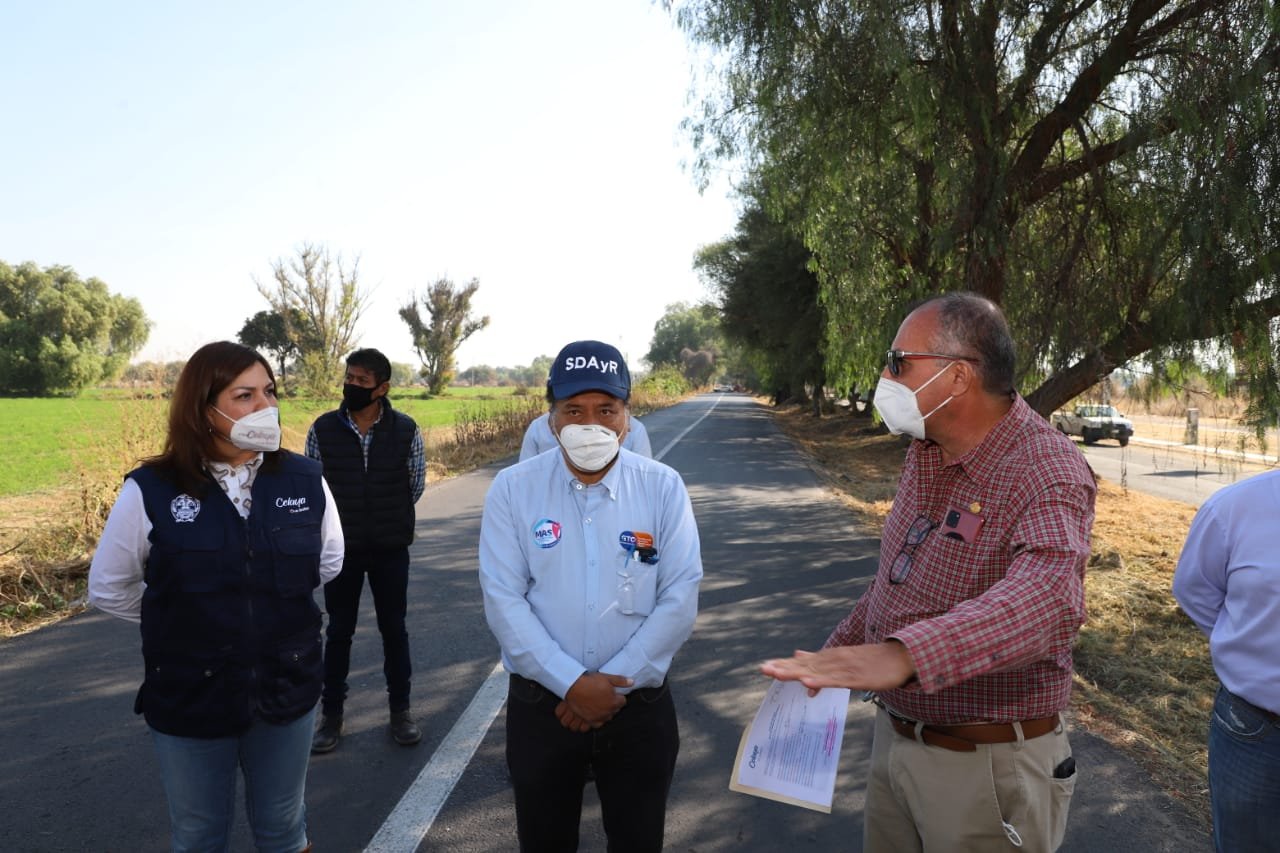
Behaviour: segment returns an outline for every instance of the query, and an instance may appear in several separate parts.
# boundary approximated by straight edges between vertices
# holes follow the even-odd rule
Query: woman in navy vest
[[[90,603],[111,614],[140,623],[146,675],[134,705],[151,729],[168,800],[174,851],[228,851],[238,771],[243,774],[247,811],[257,850],[287,853],[309,850],[305,819],[304,788],[315,710],[322,679],[320,616],[312,591],[340,571],[343,549],[341,526],[319,463],[281,449],[275,382],[269,363],[256,351],[231,342],[203,346],[186,363],[172,397],[165,450],[129,473],[108,519],[89,572]]]

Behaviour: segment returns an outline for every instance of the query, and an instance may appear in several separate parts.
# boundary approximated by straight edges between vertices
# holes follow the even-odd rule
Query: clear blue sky
[[[372,296],[359,329],[361,345],[381,347],[393,360],[417,363],[397,307],[438,277],[481,280],[473,308],[492,322],[459,350],[460,365],[522,365],[579,337],[611,340],[638,366],[666,304],[709,297],[689,265],[696,248],[731,234],[737,211],[724,182],[700,194],[682,164],[693,156],[677,124],[687,113],[693,59],[669,15],[645,0],[574,0],[477,2],[60,2],[7,4],[0,15],[5,47],[0,54],[0,104],[7,128],[0,135],[0,261],[68,265],[141,302],[154,326],[143,359],[181,359],[205,341],[234,337],[247,317],[267,307],[252,279],[270,280],[270,262],[308,240],[360,261],[361,280]]]

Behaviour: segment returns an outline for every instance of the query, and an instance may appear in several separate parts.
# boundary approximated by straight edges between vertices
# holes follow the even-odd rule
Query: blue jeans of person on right
[[[1255,706],[1221,686],[1216,697],[1209,729],[1209,777],[1214,844],[1217,853],[1262,853],[1266,851],[1280,851],[1280,718]]]
[[[382,639],[384,676],[386,681],[390,712],[409,710],[411,672],[410,645],[406,627],[408,570],[410,561],[408,547],[381,550],[347,550],[341,572],[322,587],[328,620],[324,653],[324,682],[321,704],[323,713],[329,717],[341,716],[348,691],[347,678],[349,671],[351,647],[356,628],[364,580],[367,575],[372,594],[378,629]]]

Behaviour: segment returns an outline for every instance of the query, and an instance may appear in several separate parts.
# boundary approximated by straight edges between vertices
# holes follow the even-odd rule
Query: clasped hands
[[[580,676],[569,689],[555,710],[556,717],[565,728],[580,733],[599,728],[611,719],[626,703],[626,696],[618,693],[616,688],[632,686],[633,680],[623,676],[598,672],[592,673],[588,672]]]

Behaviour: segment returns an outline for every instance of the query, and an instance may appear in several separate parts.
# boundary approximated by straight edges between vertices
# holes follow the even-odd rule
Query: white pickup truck
[[[1064,434],[1080,436],[1085,444],[1092,444],[1101,439],[1115,438],[1122,447],[1127,445],[1134,431],[1132,421],[1126,418],[1112,406],[1103,404],[1083,404],[1076,406],[1072,412],[1061,411],[1053,413],[1051,417],[1051,424]]]

